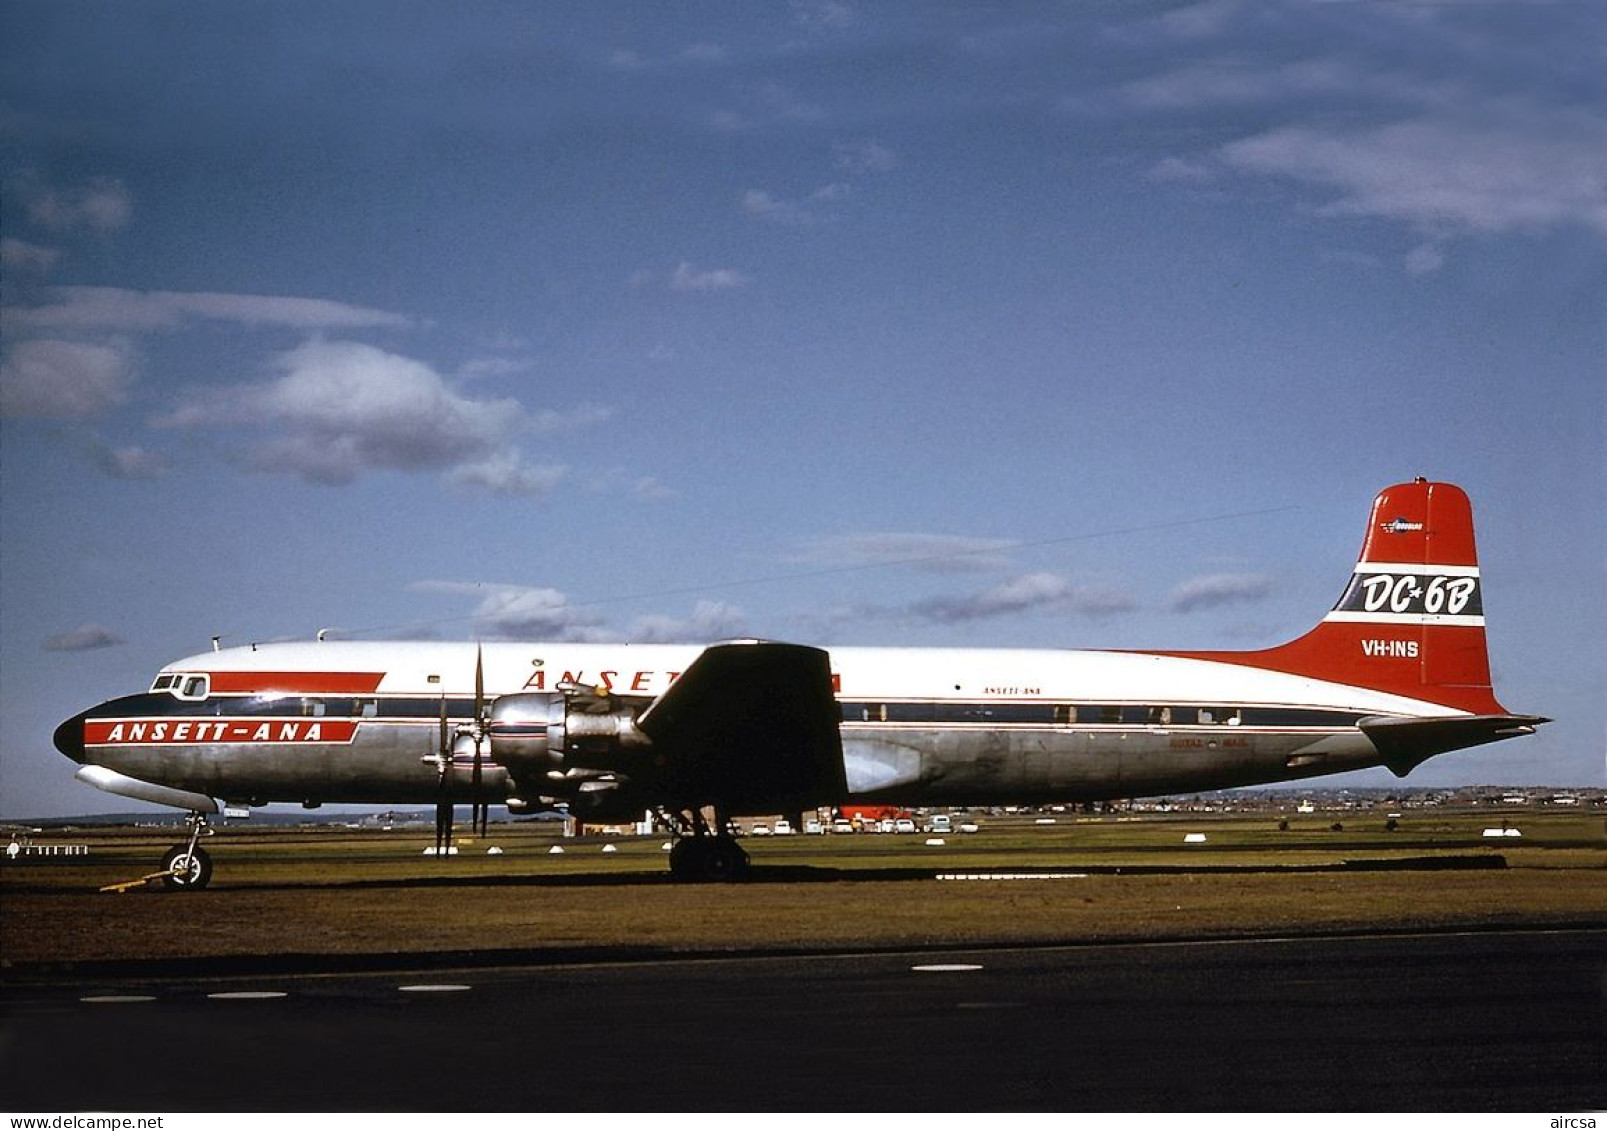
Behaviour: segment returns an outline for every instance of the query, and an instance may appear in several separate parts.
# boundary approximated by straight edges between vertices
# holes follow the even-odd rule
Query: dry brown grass
[[[1001,825],[933,849],[920,837],[795,838],[752,843],[756,883],[686,886],[669,881],[657,839],[625,839],[606,855],[598,842],[570,842],[564,856],[549,855],[551,831],[513,825],[492,830],[506,854],[489,858],[471,843],[457,859],[436,862],[418,855],[430,832],[304,834],[255,831],[212,839],[217,877],[205,893],[167,894],[151,888],[104,895],[98,887],[150,871],[169,838],[123,831],[38,839],[89,841],[90,857],[11,863],[0,872],[0,959],[18,971],[84,961],[258,956],[498,952],[525,957],[625,946],[670,952],[911,947],[1562,924],[1607,925],[1607,844],[1599,818],[1524,819],[1525,839],[1492,847],[1478,839],[1478,816],[1388,839],[1359,828],[1341,838],[1325,822],[1281,840],[1266,837],[1266,820],[1218,820],[1208,825],[1209,850],[1183,849],[1180,821],[1038,829]],[[1499,870],[1317,871],[1341,861],[1479,857],[1497,850],[1510,866]],[[940,882],[939,871],[1090,871],[1079,878]]]

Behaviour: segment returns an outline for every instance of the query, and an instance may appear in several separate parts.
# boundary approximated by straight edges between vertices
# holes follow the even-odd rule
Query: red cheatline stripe
[[[262,693],[361,694],[376,692],[385,674],[381,672],[317,672],[218,671],[211,673],[210,689],[213,694]]]

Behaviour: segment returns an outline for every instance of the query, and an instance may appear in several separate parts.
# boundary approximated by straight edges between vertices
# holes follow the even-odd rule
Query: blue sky
[[[1343,589],[1375,490],[1419,474],[1461,483],[1476,503],[1497,691],[1511,709],[1557,717],[1539,738],[1431,760],[1409,782],[1602,784],[1607,622],[1603,373],[1607,327],[1607,19],[1588,3],[644,3],[82,4],[54,0],[0,5],[4,349],[0,378],[0,808],[15,815],[125,807],[76,784],[48,740],[54,723],[94,701],[144,687],[162,662],[225,642],[334,635],[671,640],[757,635],[822,644],[1262,647],[1299,634]]]

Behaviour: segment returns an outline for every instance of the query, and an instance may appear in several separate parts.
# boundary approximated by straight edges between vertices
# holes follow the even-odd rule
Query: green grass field
[[[754,864],[747,883],[679,885],[668,878],[662,837],[560,838],[553,824],[496,823],[485,842],[461,838],[456,858],[427,859],[431,828],[379,830],[232,828],[206,842],[217,868],[211,887],[200,893],[165,893],[151,885],[112,895],[98,888],[147,874],[176,838],[174,830],[108,829],[33,835],[34,843],[88,845],[87,856],[21,857],[0,868],[0,962],[17,972],[76,962],[245,956],[501,952],[525,960],[604,947],[680,953],[788,948],[930,947],[1374,930],[1469,929],[1544,924],[1607,925],[1607,823],[1601,814],[1523,811],[1503,815],[1522,837],[1485,837],[1503,814],[1425,810],[1402,813],[1391,830],[1383,813],[1055,816],[1052,826],[1028,817],[980,818],[982,831],[929,846],[925,834],[747,838]]]

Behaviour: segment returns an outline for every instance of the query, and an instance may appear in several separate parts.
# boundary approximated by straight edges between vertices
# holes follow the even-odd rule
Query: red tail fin
[[[1318,626],[1300,638],[1274,649],[1237,653],[1195,653],[1191,655],[1271,669],[1393,693],[1483,715],[1507,714],[1493,695],[1486,644],[1482,601],[1470,503],[1466,494],[1455,485],[1417,480],[1387,488],[1376,497],[1358,562],[1342,598]]]

